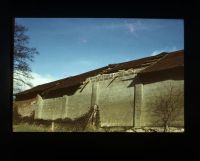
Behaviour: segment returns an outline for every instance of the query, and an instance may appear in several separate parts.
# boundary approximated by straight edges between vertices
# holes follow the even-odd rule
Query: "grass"
[[[84,129],[81,128],[71,124],[61,123],[55,123],[54,130],[54,132],[125,132],[126,130],[119,129],[113,128],[115,129],[110,128],[112,129],[103,128],[95,129],[92,127],[87,127]],[[14,124],[13,127],[13,132],[52,132],[51,127],[51,125],[34,123],[21,122],[17,124]],[[169,132],[184,132],[184,129],[182,128],[173,128],[171,127]],[[147,131],[143,129],[144,130],[139,129],[139,131],[136,130],[138,129],[134,129],[137,131],[128,131],[130,132],[152,132],[152,130],[147,130]],[[163,129],[161,128],[150,128],[153,129],[158,129],[155,131],[159,132],[163,132]]]
[[[128,132],[163,132],[162,128],[146,128],[135,129],[132,127],[106,127],[95,129],[95,127],[90,124],[88,124],[88,117],[90,116],[89,113],[88,114],[81,117],[75,120],[67,119],[60,119],[54,120],[54,130],[52,131],[52,120],[49,120],[35,119],[32,117],[26,117],[22,118],[18,116],[13,118],[13,132],[125,132],[128,130]],[[175,128],[169,128],[172,129],[168,132],[183,132],[184,130],[185,129]],[[98,122],[97,126],[99,127],[100,123]]]
[[[31,123],[21,122],[17,124],[13,124],[13,132],[52,132],[52,129],[51,125],[40,124],[36,123]],[[54,130],[53,132],[96,132],[96,130],[90,127],[87,127],[84,129],[78,126],[70,124],[64,123],[54,123]]]
[[[13,125],[13,132],[51,132],[51,131],[50,127],[46,126],[39,125],[41,126],[36,125],[32,124],[34,125],[31,125],[27,123],[19,123],[21,124]]]

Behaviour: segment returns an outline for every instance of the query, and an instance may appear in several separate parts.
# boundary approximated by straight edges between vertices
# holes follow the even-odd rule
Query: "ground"
[[[163,128],[126,128],[120,127],[104,128],[100,128],[96,129],[93,127],[87,127],[84,129],[82,129],[79,127],[68,125],[55,124],[54,127],[53,131],[51,123],[50,125],[39,124],[39,125],[34,123],[30,124],[25,122],[22,123],[14,124],[13,127],[13,132],[163,132]],[[181,128],[170,127],[168,131],[169,132],[184,132],[184,130],[185,129]]]

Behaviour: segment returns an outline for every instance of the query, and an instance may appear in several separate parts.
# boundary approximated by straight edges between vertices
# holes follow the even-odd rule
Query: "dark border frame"
[[[198,130],[199,126],[198,121],[198,111],[199,113],[198,102],[199,96],[197,86],[196,86],[199,82],[198,68],[199,60],[197,55],[198,53],[198,46],[199,20],[197,16],[197,4],[174,3],[166,5],[167,4],[138,4],[134,6],[130,4],[121,4],[114,8],[112,4],[108,5],[101,4],[97,8],[90,8],[83,5],[79,8],[75,5],[69,5],[68,8],[59,4],[43,4],[37,5],[32,1],[28,6],[30,7],[23,9],[24,5],[20,6],[15,4],[5,7],[4,16],[1,17],[0,40],[1,44],[0,64],[1,76],[4,78],[0,80],[1,89],[0,114],[0,142],[4,147],[4,151],[20,152],[23,147],[23,153],[29,157],[38,159],[38,155],[43,154],[42,156],[57,159],[67,157],[65,156],[81,159],[87,158],[91,159],[95,156],[103,159],[113,154],[117,158],[137,157],[142,158],[151,154],[155,154],[164,155],[165,159],[174,154],[178,157],[184,155],[190,154],[193,159],[196,155],[197,149],[195,149],[195,145],[197,137],[199,134]],[[13,18],[16,17],[100,17],[106,17],[147,18],[179,18],[184,19],[185,25],[185,97],[185,111],[186,119],[185,126],[187,130],[185,133],[180,134],[168,133],[164,134],[154,133],[145,134],[119,133],[32,133],[12,133],[12,121],[10,120],[12,117],[9,107],[11,105],[12,95],[11,91],[12,87],[12,46]],[[177,155],[177,150],[181,150],[181,154]],[[45,156],[43,153],[45,148],[47,152]],[[170,152],[170,156],[165,154]],[[59,151],[54,151],[59,148]],[[56,154],[51,156],[50,154]],[[18,156],[12,156],[15,158]]]

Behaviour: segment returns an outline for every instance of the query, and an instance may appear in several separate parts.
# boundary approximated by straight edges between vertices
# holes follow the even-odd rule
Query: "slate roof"
[[[153,72],[172,69],[179,67],[183,67],[184,65],[184,50],[181,50],[169,53],[164,52],[157,55],[144,58],[116,64],[110,64],[107,66],[94,70],[74,76],[62,79],[48,83],[40,85],[37,86],[31,89],[24,91],[20,93],[16,94],[16,100],[27,99],[35,97],[37,94],[41,94],[40,95],[46,91],[56,93],[55,97],[62,89],[66,89],[65,90],[74,86],[78,86],[82,84],[85,80],[86,78],[98,75],[99,74],[107,74],[116,72],[120,70],[127,70],[132,68],[133,69],[142,67],[146,67],[145,69],[140,72],[140,74],[150,73]]]

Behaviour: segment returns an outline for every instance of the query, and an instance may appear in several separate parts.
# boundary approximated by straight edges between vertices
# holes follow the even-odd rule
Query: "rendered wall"
[[[88,84],[80,86],[80,89],[77,90],[74,94],[75,95],[67,96],[68,98],[66,105],[65,117],[73,119],[77,118],[88,112],[91,106],[92,87],[92,84],[90,81]]]
[[[95,104],[99,105],[100,114],[100,118],[101,126],[133,126],[134,106],[134,86],[129,87],[132,81],[131,78],[136,77],[133,74],[128,76],[119,77],[113,80],[113,75],[110,76],[106,75],[93,78],[93,81],[89,81],[89,83],[81,85],[73,95],[60,97],[51,99],[42,99],[39,95],[37,103],[38,106],[36,112],[35,118],[48,119],[67,118],[74,119],[79,117],[87,113],[90,107]]]
[[[176,105],[177,109],[178,110],[174,112],[174,114],[178,114],[172,121],[170,125],[173,126],[184,126],[184,81],[182,80],[167,80],[165,81],[158,82],[147,84],[146,83],[143,87],[143,98],[141,112],[140,125],[143,126],[157,126],[161,125],[160,116],[159,117],[157,113],[155,113],[155,109],[156,109],[158,104],[161,103],[159,100],[162,96],[162,100],[165,96],[167,100],[172,100],[167,102],[169,103],[173,103]],[[176,92],[183,94],[179,98],[174,95]],[[172,86],[172,94],[170,97],[170,89]],[[164,105],[165,101],[163,101]]]
[[[35,114],[34,118],[37,119],[42,119],[42,112],[43,100],[41,96],[39,95],[37,95],[36,100],[35,113]]]
[[[132,77],[125,76],[124,77],[120,77],[115,79],[115,80],[110,79],[98,82],[97,93],[97,103],[99,107],[100,115],[100,122],[102,127],[107,126],[133,126],[133,122],[134,110],[133,112],[134,106],[134,87],[129,87],[129,86],[132,81],[127,79],[129,79]]]
[[[19,113],[24,116],[29,116],[34,109],[35,111],[35,118],[43,119],[52,120],[60,118],[69,118],[74,119],[79,117],[87,113],[90,107],[95,104],[99,105],[100,117],[100,123],[102,127],[109,126],[133,126],[137,127],[144,126],[159,126],[159,124],[154,124],[158,117],[154,112],[155,106],[155,101],[158,96],[166,93],[167,86],[171,83],[174,87],[179,89],[182,94],[184,93],[184,87],[183,89],[184,81],[182,80],[171,80],[159,81],[148,83],[142,83],[136,81],[137,77],[134,73],[125,74],[122,72],[123,75],[119,76],[114,79],[115,75],[110,74],[108,75],[102,75],[94,77],[88,79],[89,83],[83,85],[72,95],[49,99],[43,99],[38,95],[36,99],[30,100],[16,102],[19,107]],[[178,105],[181,106],[177,119],[172,122],[171,126],[183,126],[184,122],[184,106],[183,104],[184,100],[182,95],[182,98]],[[32,103],[36,100],[36,103]]]
[[[37,99],[37,106],[35,114],[35,118],[38,119],[51,120],[68,118],[73,119],[77,118],[83,115],[88,112],[89,108],[91,105],[92,83],[88,83],[82,90],[83,84],[73,95],[69,96],[65,95],[62,97],[47,99],[42,99],[42,97],[38,96]]]
[[[35,109],[35,119],[53,120],[60,118],[62,118],[65,112],[65,101],[66,101],[65,97],[61,97],[50,99],[42,99],[43,98],[38,95],[37,98],[37,105]]]
[[[54,120],[60,118],[62,118],[62,114],[63,115],[65,111],[64,112],[65,108],[64,104],[65,102],[65,98],[61,97],[57,97],[59,98],[45,99],[44,98],[43,102],[41,118],[48,120]]]

